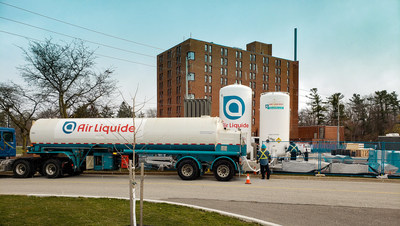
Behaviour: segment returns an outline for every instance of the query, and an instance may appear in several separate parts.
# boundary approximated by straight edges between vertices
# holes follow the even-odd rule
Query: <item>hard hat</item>
[[[266,149],[266,145],[264,144],[262,144],[262,149]]]

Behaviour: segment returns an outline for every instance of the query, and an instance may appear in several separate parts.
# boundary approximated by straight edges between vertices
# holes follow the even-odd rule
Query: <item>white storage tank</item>
[[[233,84],[224,87],[220,89],[220,97],[219,101],[220,105],[219,111],[219,115],[223,122],[224,127],[237,130],[240,129],[246,138],[247,149],[247,153],[250,153],[250,158],[253,159],[253,154],[251,144],[251,112],[252,108],[251,104],[252,98],[252,89],[247,86],[237,84]]]
[[[273,157],[281,156],[285,156],[285,147],[289,147],[290,123],[290,98],[288,93],[282,92],[269,92],[261,94],[260,99],[260,146],[261,147],[262,141],[270,140],[270,150]]]

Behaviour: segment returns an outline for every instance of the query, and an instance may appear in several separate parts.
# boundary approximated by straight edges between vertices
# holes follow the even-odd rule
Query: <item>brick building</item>
[[[288,92],[290,96],[291,118],[291,128],[290,135],[291,139],[298,139],[298,61],[293,61],[272,56],[272,44],[267,44],[259,42],[254,42],[247,44],[246,50],[193,39],[188,39],[161,53],[157,57],[157,117],[184,117],[184,100],[187,92],[189,99],[207,99],[211,100],[211,116],[219,116],[219,90],[224,86],[237,83],[249,86],[253,91],[252,115],[254,124],[252,126],[252,136],[259,136],[259,102],[261,92],[276,91]],[[186,78],[186,72],[189,76],[186,82]]]
[[[299,133],[298,140],[301,141],[337,141],[337,126],[331,126],[319,125],[321,126],[315,125],[317,126],[299,126],[298,129]],[[340,141],[344,141],[344,126],[339,126],[339,131]]]

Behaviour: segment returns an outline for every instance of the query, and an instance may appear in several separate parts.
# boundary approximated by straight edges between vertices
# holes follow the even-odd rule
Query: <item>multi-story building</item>
[[[237,83],[251,87],[253,91],[252,110],[252,136],[259,136],[259,108],[260,94],[264,92],[279,91],[290,93],[291,121],[290,139],[298,139],[298,61],[293,61],[272,56],[272,44],[267,44],[259,42],[254,42],[247,44],[246,50],[193,39],[188,39],[165,51],[157,56],[157,117],[184,117],[184,101],[187,93],[188,99],[207,99],[211,100],[211,116],[219,116],[219,90],[224,86]]]

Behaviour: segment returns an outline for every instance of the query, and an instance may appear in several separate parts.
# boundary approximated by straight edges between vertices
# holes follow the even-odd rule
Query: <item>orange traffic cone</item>
[[[247,178],[245,184],[251,184],[249,174],[247,174]]]
[[[256,167],[255,166],[253,171],[254,175],[257,175]]]

